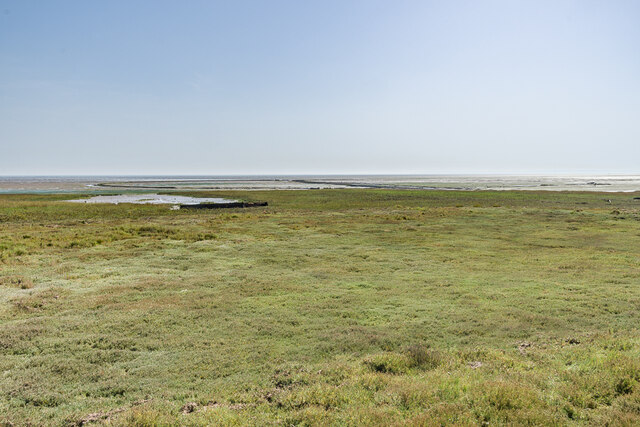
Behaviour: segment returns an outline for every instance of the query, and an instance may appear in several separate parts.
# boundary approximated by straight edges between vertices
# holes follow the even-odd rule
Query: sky
[[[640,2],[635,0],[503,0],[389,1],[365,0],[280,1],[214,0],[58,1],[0,0],[0,175],[153,174],[421,174],[640,173]]]

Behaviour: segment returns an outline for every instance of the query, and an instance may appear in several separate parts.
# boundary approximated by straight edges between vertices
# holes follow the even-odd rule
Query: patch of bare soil
[[[531,348],[532,344],[532,343],[525,341],[521,341],[523,342],[518,343],[518,350],[521,355],[526,355],[527,353],[527,349]]]
[[[149,402],[153,399],[146,399],[137,401],[126,407],[117,408],[110,411],[92,413],[87,415],[75,423],[76,426],[83,426],[94,422],[105,421],[109,421],[113,416],[125,411],[133,407],[141,405]]]

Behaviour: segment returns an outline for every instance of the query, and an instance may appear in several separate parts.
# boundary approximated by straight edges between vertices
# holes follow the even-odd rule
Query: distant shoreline
[[[55,177],[51,176],[33,177],[0,177],[0,193],[20,193],[93,192],[111,190],[202,191],[213,191],[300,190],[362,188],[370,189],[407,190],[489,191],[502,190],[618,192],[633,192],[640,191],[640,175],[575,176],[543,175],[378,175],[267,176],[252,176],[121,176],[117,177],[99,176],[94,177],[80,176]]]

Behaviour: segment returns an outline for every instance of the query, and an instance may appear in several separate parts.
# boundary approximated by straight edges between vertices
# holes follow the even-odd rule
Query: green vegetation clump
[[[269,202],[269,207],[240,210],[170,210],[167,206],[70,204],[62,200],[80,195],[0,195],[0,425],[383,425],[631,425],[640,424],[640,203],[637,194],[351,190],[180,193]]]
[[[382,354],[371,356],[365,360],[366,365],[374,372],[397,374],[401,374],[406,372],[410,363],[404,355],[390,353],[388,354]]]

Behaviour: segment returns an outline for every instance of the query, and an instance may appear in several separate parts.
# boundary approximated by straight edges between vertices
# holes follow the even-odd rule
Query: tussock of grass
[[[430,348],[426,345],[415,344],[409,347],[406,353],[411,367],[415,367],[428,370],[436,368],[446,362],[446,358],[442,352]]]
[[[407,357],[403,355],[390,353],[385,353],[372,356],[366,359],[365,363],[372,371],[376,372],[394,374],[401,374],[407,372],[409,365],[409,361]]]

